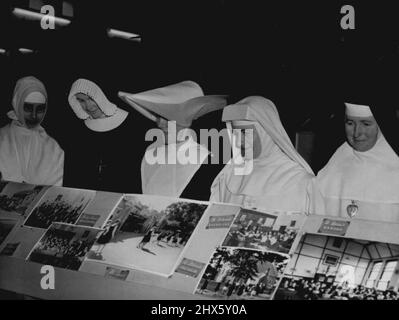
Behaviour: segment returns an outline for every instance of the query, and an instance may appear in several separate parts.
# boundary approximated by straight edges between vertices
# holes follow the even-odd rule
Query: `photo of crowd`
[[[399,300],[399,293],[393,290],[378,290],[375,288],[368,288],[362,285],[358,285],[353,288],[346,283],[339,284],[331,282],[329,283],[321,280],[310,278],[284,278],[281,282],[279,289],[278,289],[274,299],[279,300]]]
[[[388,300],[397,299],[398,295],[397,283],[399,267],[399,245],[395,243],[386,243],[382,242],[317,234],[305,233],[302,237],[275,295],[275,299],[282,300]]]
[[[66,269],[77,270],[79,269],[86,255],[94,243],[96,238],[101,230],[89,227],[84,227],[61,223],[53,223],[36,245],[28,257],[27,260]]]
[[[180,255],[207,207],[206,204],[184,201],[164,197],[152,196],[125,196],[118,208],[111,216],[107,222],[100,236],[89,254],[88,258],[106,263],[138,269],[164,275],[170,275],[173,271]]]
[[[11,231],[13,229],[17,222],[17,220],[13,219],[0,217],[0,245],[1,245]]]
[[[29,206],[38,195],[42,191],[44,187],[42,186],[34,186],[36,185],[8,182],[4,187],[0,195],[0,212],[15,213],[19,216],[24,216],[28,214],[27,210]]]
[[[74,224],[82,213],[86,207],[95,196],[95,191],[74,189],[54,187],[51,187],[46,193],[34,209],[25,222],[25,226],[47,229],[51,224],[53,222],[62,222],[70,224]]]
[[[270,300],[283,274],[289,260],[289,256],[285,254],[251,250],[220,247],[217,248],[210,261],[196,289],[195,293],[216,299],[249,300]]]
[[[273,229],[277,216],[255,211],[244,209],[242,209],[236,218],[228,233],[222,245],[224,246],[273,251],[284,253],[288,253],[289,252],[297,234],[297,229],[286,226],[282,226],[277,230],[273,230]]]

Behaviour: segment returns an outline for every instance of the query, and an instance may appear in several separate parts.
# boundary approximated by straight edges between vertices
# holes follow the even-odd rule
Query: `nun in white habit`
[[[13,121],[0,129],[0,170],[4,180],[18,182],[28,183],[38,185],[54,185],[61,186],[63,182],[64,156],[64,152],[55,140],[49,136],[41,125],[47,110],[47,92],[42,82],[35,77],[29,76],[18,80],[14,90],[12,102],[13,110],[7,113],[8,117]]]
[[[200,86],[192,81],[185,81],[172,85],[135,94],[119,92],[119,96],[143,115],[155,122],[163,132],[160,138],[149,146],[146,151],[141,163],[141,170],[142,190],[144,194],[148,194],[191,198],[202,200],[202,191],[206,190],[208,198],[210,185],[215,175],[208,182],[206,176],[210,171],[205,169],[199,171],[200,167],[209,168],[202,165],[209,161],[210,152],[202,145],[197,143],[195,134],[190,128],[192,121],[210,112],[223,108],[226,104],[226,96],[211,95],[205,96]],[[196,183],[190,183],[200,171],[202,176],[195,179]]]
[[[399,158],[384,136],[382,131],[373,114],[372,107],[364,105],[349,103],[345,103],[345,129],[347,141],[339,147],[324,168],[319,171],[315,184],[312,211],[317,214],[322,214],[340,217],[352,217],[362,219],[390,222],[399,222]]]
[[[212,186],[210,200],[214,202],[220,202],[238,204],[246,208],[263,210],[271,212],[290,212],[307,213],[309,204],[308,190],[313,174],[311,168],[295,149],[282,125],[275,105],[269,100],[259,96],[250,96],[233,105],[228,106],[224,109],[222,119],[226,124],[232,140],[233,158],[218,175]],[[236,134],[240,131],[240,137]]]

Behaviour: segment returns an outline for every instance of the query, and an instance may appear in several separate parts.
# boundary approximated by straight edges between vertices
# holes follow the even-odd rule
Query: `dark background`
[[[74,17],[71,25],[55,30],[42,30],[39,23],[18,19],[11,14],[12,6],[27,7],[28,1],[0,1],[0,47],[10,51],[9,55],[0,55],[0,125],[7,123],[6,112],[11,109],[12,90],[18,77],[33,75],[45,82],[49,96],[49,109],[43,125],[65,150],[85,133],[67,101],[70,85],[80,76],[98,83],[109,99],[122,108],[130,110],[116,95],[118,90],[136,92],[190,79],[200,84],[206,94],[228,94],[230,104],[250,95],[262,95],[275,103],[288,133],[293,140],[297,131],[312,131],[316,138],[311,163],[314,170],[318,170],[342,141],[343,125],[335,115],[342,109],[345,93],[351,90],[365,94],[375,86],[385,87],[387,82],[396,85],[389,75],[376,79],[372,70],[380,67],[396,77],[399,43],[399,14],[394,5],[377,1],[231,1],[224,0],[178,1],[107,1],[68,0],[74,5]],[[356,30],[341,30],[341,8],[345,3],[355,7]],[[108,37],[105,29],[110,27],[140,34],[142,38],[141,43]],[[221,112],[214,112],[197,121],[194,128],[222,128]],[[133,110],[138,126],[149,127],[153,124]],[[16,49],[20,47],[34,48],[36,53],[22,56]],[[145,143],[128,136],[125,143],[136,145]],[[43,1],[55,5],[58,14],[57,1]]]

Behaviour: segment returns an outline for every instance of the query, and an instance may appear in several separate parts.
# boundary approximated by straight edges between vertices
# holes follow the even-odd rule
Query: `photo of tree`
[[[276,288],[290,258],[285,254],[275,253],[264,251],[228,248],[224,247],[218,247],[213,255],[197,287],[195,293],[216,299],[265,300],[271,299]]]
[[[106,223],[102,233],[88,255],[89,259],[105,263],[143,270],[169,276],[175,268],[179,257],[208,206],[202,203],[186,201],[181,201],[177,199],[164,197],[141,195],[126,195]]]

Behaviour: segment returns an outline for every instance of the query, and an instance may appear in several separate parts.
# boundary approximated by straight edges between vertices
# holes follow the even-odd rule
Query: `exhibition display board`
[[[122,194],[59,187],[37,186],[2,181],[0,190],[0,289],[43,299],[246,299],[257,300],[287,297],[292,291],[289,283],[317,277],[330,281],[356,285],[364,282],[374,260],[373,247],[380,251],[385,246],[391,260],[399,256],[399,226],[395,224],[312,215],[282,212],[261,212],[232,205],[148,195]],[[45,266],[52,266],[54,270],[54,289],[43,288],[43,281],[47,274]],[[339,247],[337,239],[345,240]]]

